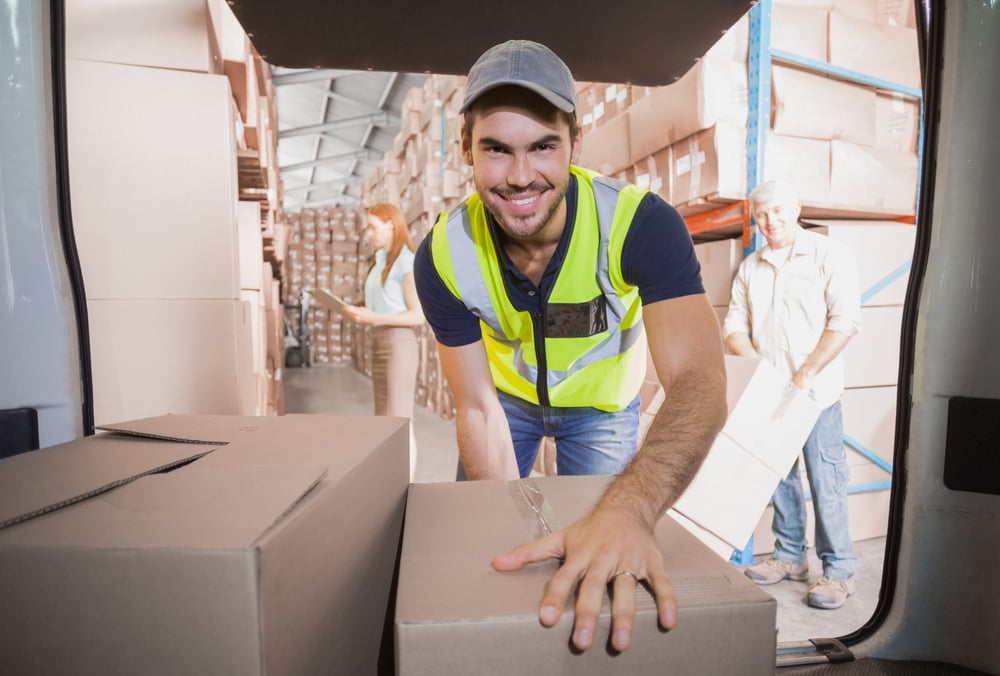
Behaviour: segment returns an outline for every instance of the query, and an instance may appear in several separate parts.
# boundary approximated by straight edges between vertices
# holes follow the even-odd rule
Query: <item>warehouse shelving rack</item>
[[[922,90],[775,48],[771,44],[772,0],[759,0],[749,11],[747,155],[747,194],[759,183],[764,173],[766,142],[770,124],[772,62],[778,62],[850,82],[904,95],[918,101],[921,119],[924,112]],[[763,245],[763,238],[756,229],[747,200],[743,200],[684,218],[693,238],[725,237],[734,231],[742,231],[744,254],[749,255]],[[892,465],[845,432],[844,439],[847,445],[890,475],[890,479],[849,486],[848,494],[886,490],[891,487]],[[889,284],[909,272],[911,263],[907,263],[861,294],[863,303]],[[754,563],[752,535],[745,549],[733,551],[731,561],[739,565]],[[920,123],[917,143],[918,167],[922,167],[923,127]],[[921,177],[918,168],[917,195],[920,191]],[[811,497],[807,489],[805,496],[807,500]],[[915,222],[904,218],[902,222]]]

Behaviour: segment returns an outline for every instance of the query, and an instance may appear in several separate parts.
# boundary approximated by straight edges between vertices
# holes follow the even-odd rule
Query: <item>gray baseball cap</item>
[[[484,52],[468,72],[467,91],[460,113],[465,113],[475,100],[488,91],[504,85],[513,85],[526,88],[542,97],[558,109],[571,114],[576,110],[575,84],[571,72],[564,62],[546,46],[530,40],[510,40],[493,47]]]

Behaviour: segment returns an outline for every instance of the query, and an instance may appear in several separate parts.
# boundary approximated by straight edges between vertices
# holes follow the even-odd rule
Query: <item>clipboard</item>
[[[309,288],[308,292],[315,300],[323,306],[346,316],[345,307],[352,305],[340,297],[324,289],[318,288]]]

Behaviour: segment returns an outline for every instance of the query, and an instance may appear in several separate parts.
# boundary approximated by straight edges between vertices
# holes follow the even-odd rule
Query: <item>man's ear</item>
[[[473,162],[471,147],[471,138],[467,137],[466,128],[464,124],[461,129],[461,146],[463,159],[467,165],[472,166]]]

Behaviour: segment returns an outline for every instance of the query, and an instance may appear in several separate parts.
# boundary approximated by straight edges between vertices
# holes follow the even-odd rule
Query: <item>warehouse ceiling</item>
[[[261,55],[271,65],[277,92],[280,167],[285,189],[284,209],[293,210],[306,206],[359,204],[361,178],[374,169],[398,132],[400,108],[409,88],[421,86],[429,73],[464,74],[485,48],[511,38],[528,38],[545,43],[563,57],[578,80],[653,85],[669,84],[686,72],[711,45],[751,7],[747,0],[657,1],[641,0],[554,2],[523,0],[477,4],[453,0],[338,3],[327,0],[226,0]]]

